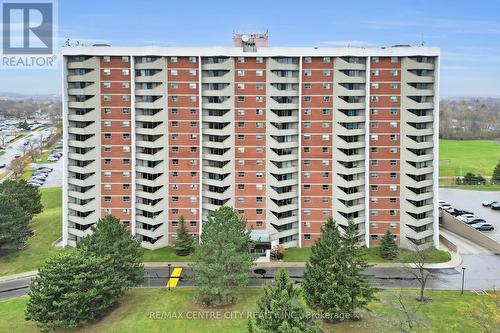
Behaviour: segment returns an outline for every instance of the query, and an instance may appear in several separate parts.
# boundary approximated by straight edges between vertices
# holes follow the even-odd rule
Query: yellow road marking
[[[168,287],[175,288],[181,276],[182,270],[182,268],[176,267],[175,267],[172,272],[168,282],[167,281],[166,287]]]

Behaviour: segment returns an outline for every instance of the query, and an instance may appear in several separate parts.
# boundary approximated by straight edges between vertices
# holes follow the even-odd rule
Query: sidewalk
[[[446,269],[455,268],[459,266],[462,262],[462,257],[457,253],[447,250],[451,255],[451,260],[447,262],[439,263],[430,263],[425,265],[425,268],[430,269]],[[255,267],[271,268],[294,267],[300,268],[305,267],[306,263],[304,262],[296,262],[274,261],[269,262],[261,262],[255,263]],[[410,263],[401,263],[395,262],[393,263],[369,263],[370,266],[382,268],[386,267],[389,268],[403,268],[414,267],[414,265]],[[145,268],[163,268],[168,267],[168,263],[164,262],[146,262],[144,264]],[[192,263],[188,262],[171,262],[171,267],[187,267]]]
[[[8,281],[20,279],[33,277],[37,275],[38,273],[38,271],[30,271],[28,272],[24,272],[11,275],[4,276],[0,277],[0,282],[6,282]]]

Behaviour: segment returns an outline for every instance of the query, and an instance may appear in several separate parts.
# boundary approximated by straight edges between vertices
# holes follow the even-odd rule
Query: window
[[[327,77],[331,76],[331,70],[323,70],[323,76],[327,76]]]
[[[109,95],[104,95],[103,98],[104,101],[111,101],[111,96]]]
[[[371,114],[374,115],[378,115],[379,114],[379,110],[377,109],[371,109]]]
[[[256,83],[255,86],[257,90],[262,90],[264,87],[265,86],[261,83]]]
[[[263,115],[263,109],[256,109],[256,115]]]
[[[312,84],[310,83],[304,83],[304,89],[311,89],[312,88]]]
[[[125,127],[129,127],[130,125],[130,121],[122,121],[122,126]]]
[[[323,96],[323,101],[325,102],[329,102],[330,100],[330,96]]]
[[[330,109],[323,109],[322,112],[323,115],[329,115],[330,113]]]
[[[371,97],[371,101],[374,102],[378,102],[379,101],[379,97],[375,95],[372,95]]]
[[[373,141],[377,141],[378,139],[378,135],[376,134],[372,134],[371,137],[372,142]]]
[[[398,126],[397,127],[397,122],[390,122],[389,124],[391,128],[397,128]]]
[[[104,189],[107,190],[111,190],[112,186],[111,184],[104,184]]]
[[[122,101],[129,101],[130,100],[130,96],[128,95],[122,95]]]
[[[323,63],[330,63],[331,59],[330,57],[323,57]]]
[[[110,56],[103,56],[103,62],[108,63],[110,62]]]
[[[189,88],[192,89],[196,89],[197,85],[196,83],[189,83]]]
[[[397,89],[399,86],[399,84],[397,83],[390,83],[390,88],[393,89]]]
[[[310,240],[311,239],[311,235],[309,234],[304,234],[304,240]]]
[[[104,149],[105,152],[111,152],[111,149],[113,149],[109,146],[105,146]]]
[[[107,75],[107,76],[111,74],[111,70],[109,69],[103,69],[103,75]]]
[[[393,69],[390,71],[391,75],[392,76],[398,76],[398,70],[397,69]]]
[[[390,185],[389,188],[390,191],[397,191],[397,185]]]
[[[104,121],[103,124],[103,126],[108,127],[112,126],[111,125],[111,121]]]
[[[378,128],[379,126],[379,124],[376,120],[375,122],[371,122],[371,127],[374,128]]]
[[[171,55],[170,60],[172,63],[177,63],[178,62],[178,58],[176,56],[172,56]]]
[[[373,56],[375,57],[371,57],[371,62],[374,63],[379,63],[379,57],[377,56]]]
[[[398,101],[398,97],[396,96],[391,96],[390,98],[391,102],[397,102]]]
[[[397,161],[395,160],[390,160],[390,166],[396,166],[397,165]]]
[[[312,76],[312,71],[310,70],[305,70],[304,72],[304,76]]]
[[[103,82],[103,88],[111,88],[111,83],[109,82]]]
[[[245,63],[245,58],[243,57],[238,57],[237,60],[238,63]]]
[[[263,63],[263,57],[256,57],[256,63]]]
[[[372,83],[371,86],[372,89],[378,89],[379,87],[379,83]]]
[[[331,84],[329,83],[323,83],[323,89],[330,89],[331,88]]]
[[[173,89],[178,89],[179,85],[177,84],[179,83],[174,82],[170,83],[170,88]]]
[[[390,61],[392,63],[398,63],[398,57],[394,56],[391,56]]]
[[[111,171],[105,171],[104,173],[104,177],[111,177]]]
[[[312,63],[312,58],[310,57],[304,57],[304,62],[307,63]]]
[[[398,110],[396,109],[391,109],[390,112],[391,115],[397,115],[398,114]]]
[[[256,227],[262,227],[263,225],[263,221],[256,221]]]
[[[311,96],[304,96],[304,102],[310,102],[311,100]]]
[[[245,77],[245,71],[243,70],[238,70],[237,72],[237,76],[243,77],[244,75]]]
[[[378,185],[371,185],[371,190],[374,191],[378,191]]]
[[[312,113],[311,109],[305,109],[303,110],[304,114],[305,115],[311,115]]]
[[[394,210],[389,210],[389,215],[392,216],[396,216],[396,211]]]
[[[104,197],[105,201],[106,202],[111,202],[111,196],[106,196]]]
[[[263,97],[261,96],[256,96],[256,102],[263,102]]]
[[[263,75],[263,71],[261,70],[256,70],[255,72],[257,77],[262,77]]]
[[[130,87],[130,83],[128,82],[122,82],[122,88],[126,88],[125,89]]]
[[[245,89],[245,84],[243,83],[238,83],[237,86],[238,89]]]
[[[122,62],[128,63],[129,61],[129,57],[127,56],[122,56]]]
[[[374,234],[370,236],[372,241],[373,240],[375,240],[373,241],[378,240],[378,235],[374,235]]]
[[[123,69],[121,70],[122,74],[122,75],[127,76],[129,75],[129,69]]]
[[[193,69],[190,69],[188,72],[190,76],[196,76],[197,74],[197,70]]]
[[[105,139],[111,139],[111,133],[105,133],[104,136]]]
[[[109,165],[111,164],[111,159],[104,159],[104,164]]]
[[[372,70],[372,76],[379,76],[379,70]]]
[[[111,114],[111,109],[109,108],[105,108],[104,110],[104,114]]]
[[[172,69],[171,68],[170,73],[172,76],[177,76],[178,74],[178,70],[176,69]]]
[[[189,62],[192,63],[196,63],[197,61],[197,57],[193,56],[190,56],[189,58]]]

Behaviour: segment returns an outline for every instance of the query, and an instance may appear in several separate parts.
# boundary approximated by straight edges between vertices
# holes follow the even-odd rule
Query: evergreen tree
[[[329,319],[334,320],[348,313],[352,318],[358,308],[365,307],[368,302],[374,298],[374,289],[370,288],[366,278],[362,273],[367,264],[364,258],[364,253],[359,241],[359,235],[356,225],[350,220],[345,232],[345,236],[341,236],[339,229],[333,219],[329,218],[322,228],[322,233],[313,246],[311,251],[311,255],[304,274],[303,287],[307,304],[312,308],[323,314]]]
[[[46,332],[60,328],[72,328],[81,326],[87,322],[100,316],[121,296],[120,289],[121,282],[119,277],[114,274],[113,269],[103,257],[87,256],[78,251],[62,252],[48,259],[44,266],[40,268],[38,274],[30,284],[29,300],[25,312],[26,320],[35,321],[42,332]]]
[[[369,285],[366,275],[362,273],[368,266],[363,248],[360,241],[359,231],[352,219],[349,219],[347,228],[346,228],[344,236],[342,237],[343,247],[345,254],[342,258],[346,258],[348,270],[347,271],[347,278],[345,281],[345,288],[349,295],[349,301],[344,308],[344,313],[349,313],[351,317],[354,317],[356,309],[366,308],[368,302],[375,299],[374,295],[376,290]]]
[[[224,206],[214,212],[204,223],[201,238],[201,245],[196,250],[192,267],[195,282],[197,286],[197,296],[200,302],[206,305],[220,305],[232,303],[234,299],[234,288],[246,285],[248,281],[249,270],[253,264],[253,257],[250,252],[251,248],[250,232],[246,230],[246,220],[240,218],[232,208]]]
[[[380,257],[381,257],[388,260],[392,260],[397,258],[398,254],[398,247],[394,238],[394,236],[390,230],[386,230],[388,231],[381,237],[379,249],[379,253]]]
[[[494,170],[492,175],[491,184],[500,184],[500,161],[499,161]]]
[[[322,233],[311,249],[311,253],[308,263],[307,261],[302,285],[306,302],[312,308],[323,314],[327,313],[334,316],[341,313],[344,305],[349,303],[349,295],[342,282],[347,279],[347,263],[343,249],[341,236],[337,226],[333,218],[329,218],[326,223],[322,226]]]
[[[31,218],[28,211],[24,210],[19,204],[19,201],[13,196],[6,194],[0,193],[0,250],[5,249],[19,249],[23,248],[28,240],[33,234],[30,225]]]
[[[88,256],[97,256],[104,257],[108,264],[113,270],[114,274],[121,278],[122,284],[122,290],[139,285],[144,279],[144,268],[142,262],[142,251],[139,241],[132,236],[125,226],[120,223],[119,219],[111,215],[106,215],[104,219],[99,219],[96,225],[92,227],[92,234],[83,238],[78,244],[78,250]]]
[[[305,307],[299,301],[298,289],[294,289],[293,283],[290,279],[287,270],[281,269],[276,272],[274,284],[268,285],[264,288],[264,294],[257,302],[257,310],[255,314],[255,319],[250,318],[248,322],[248,333],[270,333],[279,332],[286,333],[290,332],[311,333],[319,332],[319,326],[307,315]]]
[[[187,228],[185,224],[185,220],[184,216],[180,216],[178,227],[176,233],[177,237],[174,244],[174,249],[177,255],[182,256],[186,256],[194,252],[195,246],[195,241],[189,233]]]
[[[8,180],[0,184],[0,194],[4,194],[9,196],[15,199],[18,206],[22,209],[32,218],[37,214],[42,212],[43,208],[41,201],[41,195],[40,191],[36,188],[27,184],[25,180],[21,180],[17,181]]]

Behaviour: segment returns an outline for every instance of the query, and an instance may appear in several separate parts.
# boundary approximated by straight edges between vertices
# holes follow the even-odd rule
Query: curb
[[[16,274],[0,277],[0,282],[6,282],[19,279],[32,277],[36,276],[38,273],[38,271],[30,271],[28,272],[18,273]]]

